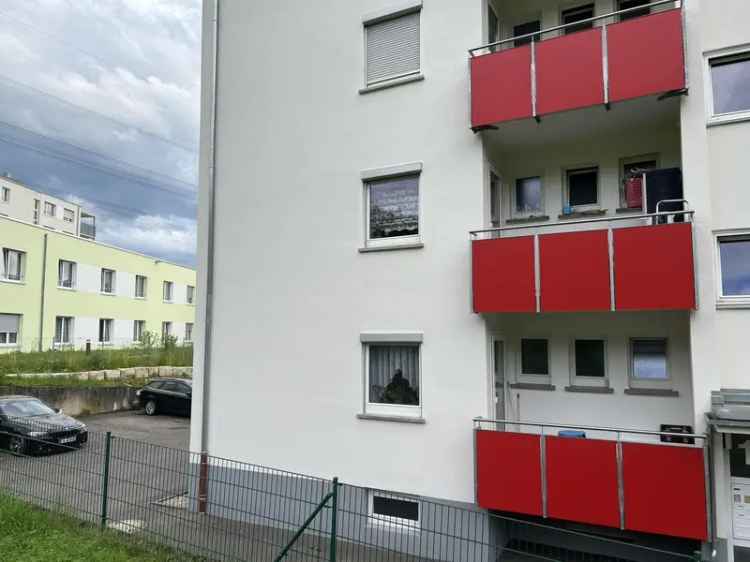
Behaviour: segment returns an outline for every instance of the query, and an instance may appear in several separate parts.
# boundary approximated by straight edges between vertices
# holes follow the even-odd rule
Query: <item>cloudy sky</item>
[[[2,0],[0,7],[0,172],[51,194],[78,201],[97,216],[98,240],[190,265],[195,265],[197,156],[200,88],[200,0]]]

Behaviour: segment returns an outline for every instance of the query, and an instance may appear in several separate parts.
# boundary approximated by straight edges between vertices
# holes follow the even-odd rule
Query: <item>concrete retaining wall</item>
[[[61,408],[65,414],[73,416],[113,412],[132,409],[136,399],[136,387],[123,386],[105,387],[43,387],[1,386],[0,395],[16,394],[33,396],[38,398],[52,407]]]
[[[51,377],[68,377],[77,378],[81,380],[114,380],[130,378],[178,377],[192,378],[193,367],[156,366],[154,367],[137,367],[96,371],[77,372],[73,373],[69,372],[49,373],[30,373],[14,375],[5,375],[8,377],[31,378],[36,377],[44,378]]]

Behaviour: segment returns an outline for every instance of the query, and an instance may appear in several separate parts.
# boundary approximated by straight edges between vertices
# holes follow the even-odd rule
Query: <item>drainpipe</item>
[[[47,259],[48,235],[46,232],[43,236],[42,270],[40,297],[40,312],[38,338],[39,338],[38,345],[38,350],[39,352],[43,351],[44,317],[45,319],[46,291],[46,275]]]

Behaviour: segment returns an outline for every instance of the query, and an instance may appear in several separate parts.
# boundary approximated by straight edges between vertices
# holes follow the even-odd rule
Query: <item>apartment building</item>
[[[750,6],[745,2],[602,0],[576,2],[549,0],[337,0],[327,4],[223,1],[205,3],[204,79],[199,246],[201,301],[194,408],[191,448],[309,474],[334,476],[372,489],[371,511],[419,533],[421,499],[434,498],[631,544],[656,547],[683,557],[700,550],[704,560],[739,560],[749,545],[747,420],[737,413],[731,423],[712,417],[712,391],[749,388],[750,197],[743,181],[750,131]],[[736,413],[746,406],[741,393],[723,392],[713,402],[737,400]],[[639,560],[675,559],[653,550]],[[498,544],[514,538],[495,528]],[[277,29],[295,30],[279,42]],[[247,440],[247,427],[263,428]],[[535,541],[556,540],[551,532]]]
[[[125,347],[140,343],[149,331],[157,344],[168,334],[179,343],[192,343],[196,301],[194,270],[130,251],[99,243],[92,240],[9,218],[0,217],[0,351],[39,351],[51,349]]]
[[[96,217],[82,209],[80,205],[61,199],[33,189],[17,181],[7,174],[0,177],[0,217],[8,217],[50,229],[94,240],[96,236]]]

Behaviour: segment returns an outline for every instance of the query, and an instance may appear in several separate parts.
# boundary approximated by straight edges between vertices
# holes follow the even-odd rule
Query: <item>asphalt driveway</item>
[[[146,416],[141,409],[136,411],[122,412],[89,416],[77,418],[88,426],[90,432],[98,432],[105,433],[109,431],[117,437],[141,441],[167,447],[182,449],[187,449],[189,445],[190,418],[166,416]]]

